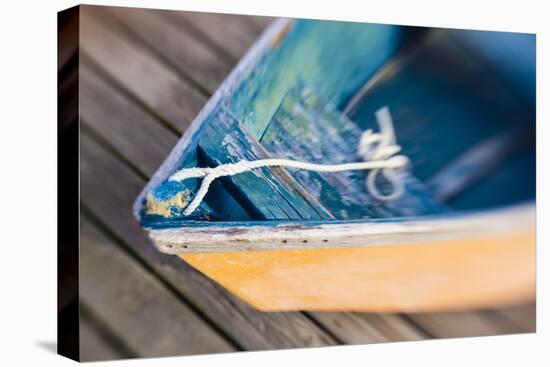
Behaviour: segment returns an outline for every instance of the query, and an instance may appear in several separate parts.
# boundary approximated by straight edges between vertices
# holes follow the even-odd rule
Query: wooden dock
[[[260,17],[86,6],[81,6],[79,74],[80,109],[81,219],[80,276],[81,348],[83,360],[138,357],[153,357],[227,352],[243,350],[264,350],[337,345],[535,332],[535,304],[508,308],[433,314],[387,314],[302,312],[264,313],[253,309],[176,257],[159,253],[149,242],[131,212],[133,200],[170,151],[191,121],[232,68],[272,19]]]

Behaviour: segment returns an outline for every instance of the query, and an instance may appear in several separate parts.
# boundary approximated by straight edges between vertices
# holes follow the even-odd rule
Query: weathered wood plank
[[[317,99],[315,92],[304,85],[298,85],[285,96],[259,142],[275,157],[325,164],[342,164],[361,160],[357,152],[362,133],[356,124],[331,106]],[[330,211],[335,218],[344,219],[375,218],[441,213],[445,209],[436,201],[423,184],[419,182],[407,172],[401,172],[399,177],[405,185],[405,191],[401,197],[389,202],[381,202],[374,199],[365,188],[368,171],[348,171],[333,173],[326,173],[298,170],[289,170],[289,174]],[[377,185],[384,186],[383,180]]]
[[[228,189],[254,219],[283,219],[290,218],[317,219],[330,217],[328,211],[324,208],[292,179],[285,169],[279,168],[264,168],[234,176],[222,178],[221,181],[227,183]],[[228,163],[234,163],[242,159],[253,160],[271,158],[266,150],[252,137],[243,130],[239,123],[226,107],[221,107],[212,117],[212,121],[208,122],[201,136],[199,143],[200,151],[210,166],[215,166]]]
[[[238,82],[229,99],[228,104],[237,118],[254,138],[259,140],[285,94],[299,82],[303,82],[315,91],[320,100],[339,106],[399,48],[403,35],[400,30],[387,25],[334,22],[325,22],[305,20],[298,22],[280,22],[277,38],[263,50],[267,53],[254,66],[253,71],[245,80]],[[358,52],[340,53],[338,46],[345,42],[347,47]]]
[[[162,15],[171,11],[150,10],[135,8],[109,7],[100,9],[106,18],[117,19],[134,35],[139,38],[177,70],[181,71],[200,88],[204,88],[209,93],[213,93],[225,76],[229,73],[233,60],[226,60],[220,57],[191,33],[176,26],[170,22],[166,22]]]
[[[175,71],[169,69],[153,54],[142,45],[126,36],[121,28],[116,26],[114,22],[98,18],[96,6],[81,6],[81,55],[94,61],[115,81],[133,95],[137,97],[152,111],[182,133],[206,101],[203,93],[197,91],[195,87],[181,78]]]
[[[529,304],[527,305],[521,305],[488,311],[492,313],[497,313],[503,317],[509,322],[517,326],[517,332],[536,332],[536,304]]]
[[[446,219],[427,217],[412,221],[400,218],[360,221],[345,221],[303,220],[296,218],[281,220],[254,220],[246,219],[241,222],[227,221],[198,221],[190,220],[156,223],[143,223],[148,228],[152,228],[150,236],[161,251],[171,254],[186,253],[260,251],[270,250],[359,248],[389,246],[400,244],[421,244],[441,247],[469,239],[463,246],[463,248],[475,242],[478,249],[476,258],[480,263],[483,252],[487,257],[486,261],[495,260],[504,254],[505,243],[509,245],[512,252],[508,254],[508,263],[501,263],[501,276],[509,276],[509,266],[516,266],[516,271],[521,268],[520,257],[528,262],[523,263],[526,279],[534,279],[534,272],[530,260],[534,260],[534,235],[528,234],[535,225],[535,205],[519,205],[509,208],[503,208],[479,215],[467,213],[452,215]],[[495,266],[489,274],[491,280],[498,272]],[[522,272],[517,272],[514,277],[515,281],[520,280]],[[481,267],[476,269],[483,272],[487,268]],[[482,228],[484,236],[479,237],[479,233]],[[481,246],[490,246],[484,252]],[[481,283],[481,274],[476,273]],[[505,227],[509,232],[503,231]]]
[[[268,17],[259,17],[240,15],[220,14],[210,13],[179,11],[171,11],[161,14],[167,19],[188,32],[193,31],[201,34],[203,42],[209,44],[214,48],[221,51],[222,55],[230,56],[233,61],[238,60],[248,49],[272,19]]]
[[[523,316],[524,320],[522,325],[516,324],[512,320],[502,316],[501,313],[506,314],[509,312],[507,308],[503,308],[498,310],[490,310],[467,312],[452,312],[413,314],[409,315],[411,319],[436,338],[443,338],[497,335],[530,332],[534,331],[532,325],[534,318],[533,306],[522,306],[528,311],[522,310],[528,315],[532,315],[527,317]]]
[[[122,251],[104,234],[83,217],[81,221],[80,272],[81,270],[80,296],[83,301],[107,322],[118,335],[142,357],[153,357],[230,351],[235,349],[175,296],[164,287],[158,280]]]
[[[128,246],[171,284],[223,330],[241,344],[243,348],[251,350],[333,345],[336,342],[300,313],[264,313],[254,310],[176,257],[161,254],[149,242],[131,214],[132,201],[146,182],[104,149],[84,133],[82,137],[81,148],[82,185],[81,192],[83,202],[94,214],[103,219]],[[127,215],[120,215],[122,209],[127,207]]]
[[[91,68],[89,63],[85,61],[80,63],[80,115],[86,121],[94,122],[92,128],[104,139],[109,141],[123,156],[131,158],[128,162],[134,165],[143,173],[149,176],[154,173],[172,147],[177,143],[177,136],[167,128],[159,123],[157,119],[148,114],[144,113],[142,109],[123,94],[118,92],[95,71]]]
[[[314,318],[324,325],[341,340],[348,344],[363,344],[393,341],[409,341],[422,340],[430,337],[396,314],[349,313],[317,312],[312,314]]]
[[[85,321],[80,323],[80,362],[97,361],[119,359],[128,357],[118,353],[116,350],[112,349],[110,345],[96,333],[92,325]]]
[[[98,330],[97,320],[91,319],[86,313],[82,312],[82,305],[81,303],[80,321],[79,326],[80,362],[107,360],[136,357],[135,353],[128,353],[115,345]]]

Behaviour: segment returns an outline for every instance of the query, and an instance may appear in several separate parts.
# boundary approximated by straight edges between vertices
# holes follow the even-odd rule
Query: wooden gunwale
[[[378,246],[399,243],[420,243],[461,239],[467,242],[473,238],[488,238],[509,232],[517,233],[531,230],[535,225],[535,204],[524,204],[496,210],[490,210],[480,213],[455,213],[451,215],[431,216],[416,218],[401,218],[347,221],[273,221],[239,222],[206,222],[194,221],[190,223],[184,223],[178,228],[155,229],[149,230],[149,235],[160,251],[171,254],[191,252],[223,252],[321,248]]]

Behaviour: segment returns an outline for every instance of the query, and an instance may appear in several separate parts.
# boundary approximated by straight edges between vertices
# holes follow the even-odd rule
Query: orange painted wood
[[[447,310],[461,310],[504,305],[532,301],[535,295],[535,229],[522,233],[439,242],[415,244],[386,245],[375,247],[318,249],[196,254],[179,254],[181,258],[255,307],[264,311],[310,310],[338,310],[388,312],[413,312]]]

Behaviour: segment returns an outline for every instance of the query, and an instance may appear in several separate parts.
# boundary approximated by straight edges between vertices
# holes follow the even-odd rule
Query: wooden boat
[[[175,254],[258,309],[272,311],[305,309],[310,310],[417,311],[463,309],[507,304],[533,300],[535,293],[535,36],[527,34],[425,28],[326,21],[280,19],[272,24],[211,98],[136,201],[133,211],[159,251]],[[253,168],[213,179],[204,198],[196,200],[208,170],[189,170],[194,167],[232,167],[239,162],[278,159],[337,166],[364,161],[357,152],[366,132],[379,138],[375,151],[385,141],[411,162],[408,167],[320,172],[278,165]],[[393,137],[385,140],[386,133],[381,120],[391,121]],[[383,164],[398,153],[393,149]]]

